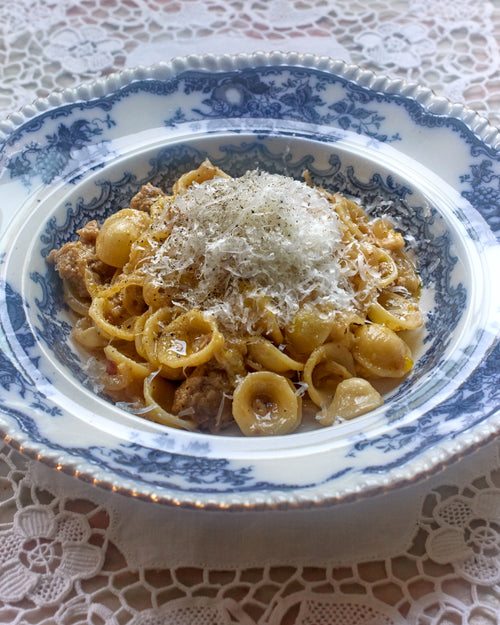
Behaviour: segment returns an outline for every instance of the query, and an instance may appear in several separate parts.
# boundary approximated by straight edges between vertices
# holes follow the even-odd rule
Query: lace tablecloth
[[[424,482],[366,501],[318,510],[229,513],[171,509],[102,491],[26,459],[5,445],[0,456],[0,623],[143,625],[303,624],[328,625],[492,625],[500,622],[500,447],[495,441]],[[255,0],[12,0],[0,3],[0,114],[4,115],[36,98],[125,68],[194,53],[225,53],[261,50],[291,50],[335,57],[399,78],[420,82],[454,101],[463,102],[498,124],[500,120],[500,6],[494,2],[462,0]]]

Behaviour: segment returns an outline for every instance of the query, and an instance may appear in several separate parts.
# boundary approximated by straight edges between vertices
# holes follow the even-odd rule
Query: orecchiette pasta
[[[208,362],[224,344],[224,337],[219,331],[214,319],[208,314],[195,310],[191,310],[176,317],[166,326],[162,330],[157,339],[157,358],[161,364],[173,368],[193,367]]]
[[[148,183],[133,197],[129,208],[121,208],[99,226],[94,220],[78,231],[79,239],[52,251],[48,257],[62,278],[64,297],[76,317],[72,338],[103,362],[98,374],[102,390],[132,412],[169,427],[216,432],[235,423],[246,436],[285,435],[295,431],[306,418],[325,427],[360,416],[384,403],[376,387],[378,378],[400,379],[408,374],[414,364],[411,349],[398,332],[414,330],[424,324],[419,305],[420,279],[406,251],[403,237],[386,218],[371,219],[360,205],[342,196],[313,186],[309,173],[304,171],[305,182],[263,172],[251,172],[234,179],[207,160],[194,170],[185,172],[173,185],[171,196]]]
[[[236,386],[233,397],[233,415],[235,420],[243,433],[248,436],[263,435],[283,435],[294,431],[300,423],[302,415],[301,400],[297,395],[294,387],[288,379],[270,371],[248,373]]]
[[[131,209],[123,209],[112,215],[105,220],[102,226],[96,241],[96,252],[99,258],[104,262],[113,267],[120,268],[128,261],[132,245],[150,224],[151,220],[150,216],[142,211]]]
[[[336,420],[340,419],[349,420],[375,409],[383,404],[383,399],[376,389],[365,379],[357,377],[350,377],[340,382],[337,387],[333,398],[325,410],[318,413],[318,420],[322,425],[327,426],[332,425]]]
[[[309,396],[314,403],[319,407],[323,408],[331,402],[335,394],[336,389],[340,382],[356,375],[354,361],[352,356],[348,349],[339,343],[330,342],[322,345],[314,350],[308,358],[305,365],[303,378],[307,385]]]
[[[282,351],[270,340],[260,337],[250,339],[247,344],[248,354],[248,362],[252,368],[263,369],[278,373],[284,373],[294,371],[301,371],[305,368],[303,363],[292,358]]]
[[[374,323],[366,324],[355,329],[355,342],[353,350],[353,355],[355,359],[367,373],[368,377],[402,378],[413,366],[410,349],[403,339],[387,326],[380,324]]]

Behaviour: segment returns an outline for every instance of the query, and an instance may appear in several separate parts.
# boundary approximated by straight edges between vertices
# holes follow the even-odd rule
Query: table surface
[[[0,449],[0,623],[141,625],[305,624],[328,625],[492,625],[500,621],[500,448],[496,440],[422,483],[365,501],[319,510],[230,513],[172,509],[105,492],[28,459],[6,445]],[[495,124],[500,122],[500,2],[459,0],[147,0],[5,0],[0,3],[0,116],[5,117],[12,111],[56,89],[75,86],[122,69],[194,53],[229,53],[271,50],[308,52],[335,57],[395,77],[423,84],[443,96],[475,110]]]

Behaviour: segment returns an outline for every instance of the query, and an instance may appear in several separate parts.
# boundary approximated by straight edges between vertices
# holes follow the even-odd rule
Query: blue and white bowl
[[[258,54],[225,57],[197,56],[130,71],[35,102],[0,125],[1,240],[0,311],[0,429],[5,440],[29,455],[89,482],[146,500],[209,509],[252,509],[332,504],[395,488],[434,472],[496,436],[500,427],[499,283],[495,271],[500,264],[500,139],[497,131],[475,113],[437,97],[422,87],[388,79],[330,59],[296,54]],[[364,416],[338,426],[261,439],[177,431],[134,416],[95,393],[86,358],[71,341],[69,317],[55,272],[44,260],[50,250],[73,238],[76,230],[91,219],[100,219],[125,206],[146,180],[167,189],[179,175],[197,166],[205,157],[234,176],[256,167],[297,177],[307,168],[318,185],[355,196],[374,214],[390,214],[416,256],[423,281],[422,304],[427,315],[412,374],[386,397],[386,405]]]

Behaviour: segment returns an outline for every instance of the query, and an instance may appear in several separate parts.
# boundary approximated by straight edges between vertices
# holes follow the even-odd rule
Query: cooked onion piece
[[[109,336],[102,332],[96,325],[90,317],[81,317],[76,321],[72,331],[72,337],[80,344],[88,350],[93,350],[105,347],[109,342]]]
[[[233,417],[243,433],[248,436],[284,435],[293,432],[301,422],[302,412],[300,399],[295,392],[293,385],[284,377],[272,372],[263,371],[248,374],[236,387],[233,396]]]

